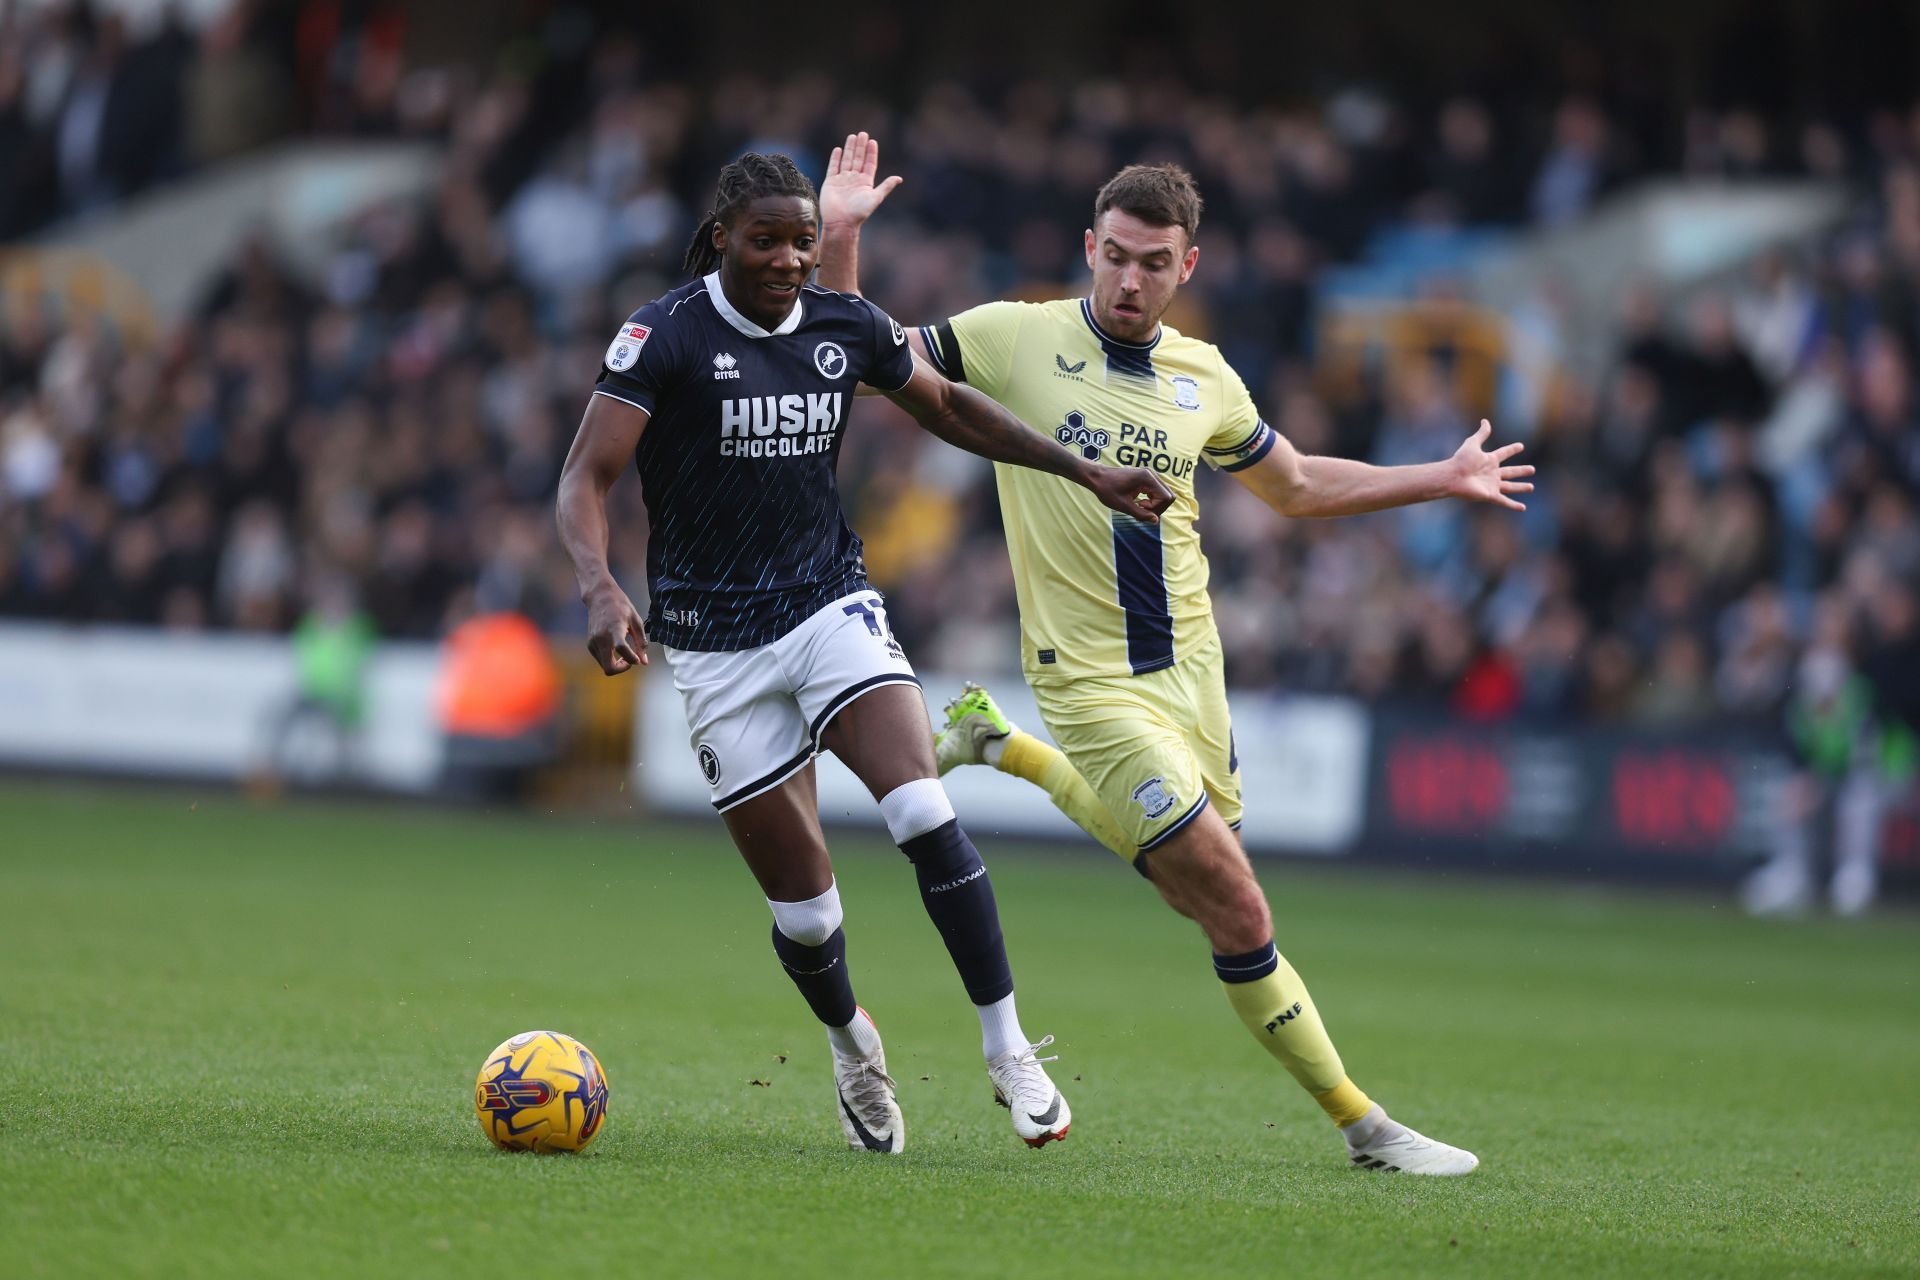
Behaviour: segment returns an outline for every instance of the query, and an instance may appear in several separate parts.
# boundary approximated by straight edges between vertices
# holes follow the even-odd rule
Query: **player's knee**
[[[1257,881],[1248,875],[1243,882],[1236,911],[1238,925],[1249,936],[1261,941],[1271,939],[1273,934],[1272,916],[1267,900]]]
[[[1236,867],[1235,872],[1223,873],[1208,898],[1206,916],[1200,923],[1217,947],[1234,954],[1258,948],[1273,938],[1271,914],[1263,892],[1250,873]]]
[[[768,900],[778,931],[788,939],[805,946],[816,947],[824,945],[840,927],[843,921],[843,911],[836,885],[831,885],[824,893],[809,899],[791,902]]]
[[[922,778],[901,785],[888,792],[880,801],[881,812],[894,842],[905,848],[912,842],[956,820],[955,812],[938,778]]]

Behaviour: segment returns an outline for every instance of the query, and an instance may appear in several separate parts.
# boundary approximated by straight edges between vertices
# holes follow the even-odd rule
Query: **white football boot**
[[[989,1061],[987,1067],[998,1104],[1009,1109],[1016,1132],[1030,1147],[1039,1148],[1051,1141],[1066,1138],[1071,1120],[1071,1111],[1064,1097],[1053,1084],[1041,1064],[1058,1060],[1056,1055],[1040,1059],[1036,1052],[1052,1044],[1055,1038],[1049,1034],[1036,1044],[1003,1054]]]
[[[883,1047],[877,1047],[868,1055],[846,1055],[832,1048],[836,1090],[836,1113],[851,1150],[897,1155],[904,1150],[905,1131],[904,1120],[896,1099],[896,1083],[887,1072]],[[855,1016],[873,1021],[864,1009],[858,1009]]]
[[[1351,1164],[1364,1169],[1438,1176],[1460,1176],[1472,1172],[1480,1162],[1473,1153],[1430,1139],[1390,1118],[1376,1103],[1362,1120],[1342,1131]]]

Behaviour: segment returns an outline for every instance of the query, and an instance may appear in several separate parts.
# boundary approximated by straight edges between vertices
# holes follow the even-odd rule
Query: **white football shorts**
[[[821,749],[821,736],[834,715],[867,691],[887,684],[920,685],[902,649],[890,632],[879,592],[868,589],[834,601],[770,644],[738,652],[706,652],[664,648],[675,684],[682,696],[694,754],[710,787],[713,805],[722,812],[775,788],[806,765]]]

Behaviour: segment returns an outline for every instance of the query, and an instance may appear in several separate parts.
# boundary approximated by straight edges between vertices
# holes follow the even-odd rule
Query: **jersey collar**
[[[1157,326],[1153,340],[1145,344],[1131,343],[1113,336],[1106,332],[1095,320],[1091,305],[1090,299],[1084,298],[1079,301],[1084,321],[1104,346],[1141,351],[1151,351],[1157,346],[1164,333],[1164,324]]]
[[[738,331],[747,336],[757,338],[791,334],[801,325],[804,305],[804,290],[798,291],[793,308],[779,326],[772,330],[766,329],[742,314],[727,299],[721,284],[720,273],[716,270],[703,278],[709,296],[718,314]]]

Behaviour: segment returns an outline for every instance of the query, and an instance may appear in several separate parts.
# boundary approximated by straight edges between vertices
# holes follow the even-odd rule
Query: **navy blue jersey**
[[[890,392],[905,386],[913,374],[912,354],[899,325],[862,298],[807,286],[780,327],[767,331],[730,306],[715,272],[636,310],[609,346],[595,390],[646,410],[651,415],[636,454],[649,520],[649,637],[677,649],[732,652],[772,642],[832,600],[867,587],[861,543],[845,521],[835,473],[846,415],[861,381]]]

